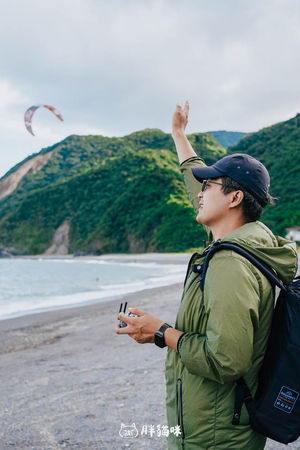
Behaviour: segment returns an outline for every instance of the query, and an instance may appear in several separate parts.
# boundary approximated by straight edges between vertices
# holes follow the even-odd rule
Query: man
[[[264,448],[266,438],[253,430],[249,424],[249,418],[244,405],[239,425],[232,425],[236,380],[243,376],[252,393],[256,391],[258,374],[264,355],[271,324],[274,302],[273,289],[269,282],[248,260],[231,250],[221,250],[212,257],[207,273],[203,293],[199,285],[199,273],[192,269],[202,265],[205,256],[204,251],[193,255],[189,265],[180,306],[174,329],[160,319],[137,308],[130,309],[139,317],[118,316],[129,325],[124,328],[117,328],[117,334],[128,334],[139,343],[155,342],[158,346],[169,346],[166,362],[167,413],[169,426],[180,425],[182,436],[176,437],[170,434],[168,444],[170,449],[194,449],[259,450]],[[187,101],[183,110],[178,104],[173,117],[173,129],[172,133],[189,197],[197,212],[197,221],[206,226],[213,240],[224,240],[239,244],[272,266],[285,283],[291,283],[297,268],[297,257],[294,245],[285,239],[275,237],[265,225],[258,221],[264,208],[271,198],[269,194],[269,175],[266,168],[257,160],[247,155],[233,155],[223,158],[211,167],[205,166],[204,161],[195,153],[185,135],[185,130],[188,120],[189,105]]]

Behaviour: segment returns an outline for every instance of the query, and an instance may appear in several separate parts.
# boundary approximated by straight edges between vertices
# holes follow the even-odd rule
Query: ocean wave
[[[107,282],[91,290],[87,289],[80,289],[80,291],[58,295],[55,293],[50,294],[45,284],[45,294],[25,295],[23,298],[14,291],[14,295],[10,298],[0,299],[0,320],[39,312],[85,305],[93,303],[102,302],[124,297],[125,295],[151,288],[155,288],[169,285],[183,281],[186,267],[185,265],[161,265],[150,263],[138,263],[136,266],[149,269],[145,272],[144,270],[142,274],[137,272],[136,276],[131,275],[126,283],[126,279],[121,282],[111,283]],[[60,260],[50,260],[52,261],[63,262]],[[120,265],[119,263],[113,263],[113,265]],[[129,266],[133,267],[132,262]],[[156,269],[159,268],[159,273]],[[41,285],[38,289],[41,290]]]

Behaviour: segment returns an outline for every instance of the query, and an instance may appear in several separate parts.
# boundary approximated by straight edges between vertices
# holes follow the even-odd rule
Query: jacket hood
[[[279,236],[274,236],[270,229],[261,222],[257,221],[248,223],[230,233],[221,240],[225,241],[229,241],[240,245],[263,261],[276,271],[277,274],[284,284],[290,284],[293,280],[297,272],[298,262],[296,247],[295,243]]]

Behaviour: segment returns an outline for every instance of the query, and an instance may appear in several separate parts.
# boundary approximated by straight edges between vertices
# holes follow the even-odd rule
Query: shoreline
[[[136,263],[139,264],[176,265],[187,265],[189,259],[192,254],[186,253],[178,253],[174,254],[168,253],[149,253],[147,254],[110,254],[99,256],[81,256],[75,257],[72,255],[41,255],[21,256],[15,257],[12,259],[31,260],[52,260],[50,261],[74,260],[79,262],[92,261],[103,261],[107,263],[128,264]],[[20,314],[11,315],[11,317],[0,317],[0,329],[4,327],[3,323],[8,320],[16,320],[25,317],[35,315],[52,313],[56,311],[60,311],[78,308],[92,307],[99,304],[104,304],[115,302],[120,302],[122,298],[127,297],[133,294],[144,291],[144,289],[133,290],[131,292],[123,294],[115,293],[102,298],[83,301],[79,303],[73,303],[62,305],[56,305],[35,310],[22,311]],[[155,286],[154,289],[166,287],[176,283],[173,279],[169,284],[164,284],[163,279],[161,279],[162,285]],[[148,291],[149,287],[146,288]]]
[[[62,255],[47,255],[43,254],[39,255],[18,255],[2,258],[5,259],[19,259],[42,260],[76,260],[81,261],[92,260],[99,261],[101,260],[109,262],[127,263],[134,262],[146,263],[169,264],[182,264],[186,263],[193,253],[188,252],[186,253],[155,253],[133,253],[129,254],[121,253],[120,254],[116,253],[99,255],[76,255],[72,254]]]

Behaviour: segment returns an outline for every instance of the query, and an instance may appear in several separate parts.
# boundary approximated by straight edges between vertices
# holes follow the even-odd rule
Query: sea
[[[112,300],[120,298],[126,300],[126,295],[146,289],[170,285],[184,280],[186,265],[180,264],[159,264],[152,262],[143,263],[135,262],[111,262],[95,259],[23,259],[5,258],[0,260],[0,320],[46,311],[67,308]]]

